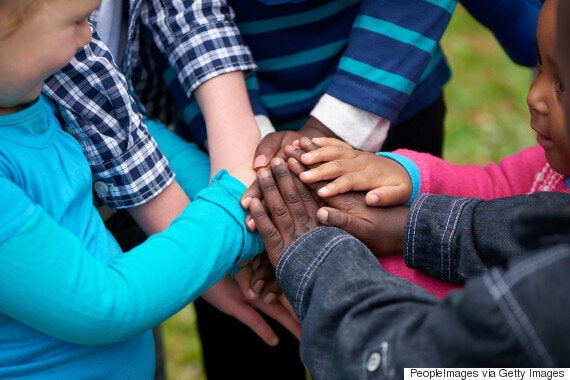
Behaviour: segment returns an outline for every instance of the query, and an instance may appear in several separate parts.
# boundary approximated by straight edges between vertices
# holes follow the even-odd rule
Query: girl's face
[[[566,127],[562,97],[567,90],[561,78],[554,52],[556,37],[556,11],[558,0],[546,0],[539,15],[537,31],[538,57],[537,71],[527,97],[527,103],[529,107],[531,116],[531,128],[537,132],[537,141],[545,151],[547,160],[553,169],[566,176],[570,176],[570,153],[569,146],[566,136]]]
[[[6,38],[0,40],[0,113],[10,113],[18,110],[20,105],[33,101],[38,97],[44,80],[54,72],[67,65],[78,49],[88,43],[91,38],[91,30],[86,18],[99,6],[100,0],[44,0],[40,10],[28,19],[24,20],[23,24]]]

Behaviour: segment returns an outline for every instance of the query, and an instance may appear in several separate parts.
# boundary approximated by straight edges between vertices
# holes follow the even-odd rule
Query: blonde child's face
[[[537,141],[545,151],[547,160],[553,169],[564,175],[570,175],[570,153],[569,146],[566,136],[566,127],[562,97],[567,90],[559,72],[559,62],[555,59],[556,25],[556,11],[559,0],[546,0],[543,6],[539,18],[537,29],[537,40],[539,55],[536,74],[527,97],[527,103],[529,107],[531,116],[531,128],[537,132]]]
[[[22,25],[6,37],[0,40],[0,113],[10,113],[18,110],[20,105],[33,101],[38,97],[44,80],[54,72],[68,64],[78,49],[88,43],[91,38],[91,32],[87,19],[90,13],[99,6],[100,0],[40,0],[44,2],[40,10],[24,21]]]

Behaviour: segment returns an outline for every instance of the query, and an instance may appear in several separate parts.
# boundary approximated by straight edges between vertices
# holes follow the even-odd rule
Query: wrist
[[[410,159],[402,155],[390,152],[377,152],[376,154],[379,156],[391,159],[395,161],[403,167],[407,173],[410,179],[412,187],[411,196],[405,204],[405,206],[409,206],[421,191],[421,174],[419,169],[417,165]]]
[[[311,116],[300,130],[299,132],[306,136],[310,138],[317,137],[329,137],[338,138],[338,136],[321,122],[316,118]]]

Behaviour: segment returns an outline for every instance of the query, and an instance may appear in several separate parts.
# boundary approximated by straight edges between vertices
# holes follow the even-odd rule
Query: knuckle
[[[294,189],[288,189],[282,194],[284,197],[286,203],[289,204],[294,205],[299,204],[299,203],[301,199],[299,193]]]
[[[272,215],[275,217],[283,217],[288,215],[288,211],[287,207],[283,204],[279,203],[280,204],[274,204],[272,207]]]
[[[337,161],[333,161],[334,166],[336,166],[336,168],[341,170],[347,167],[347,162],[344,160],[335,160]]]

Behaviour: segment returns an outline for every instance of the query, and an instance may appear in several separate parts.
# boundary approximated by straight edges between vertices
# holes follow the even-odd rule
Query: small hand
[[[256,178],[255,171],[250,160],[247,160],[237,165],[229,170],[230,174],[239,180],[246,186],[250,186],[255,179]]]
[[[217,283],[202,295],[205,300],[223,312],[236,318],[249,327],[264,341],[269,345],[274,346],[279,343],[279,338],[265,320],[256,309],[261,311],[281,324],[295,336],[300,340],[300,333],[301,329],[299,321],[290,311],[290,305],[281,302],[266,303],[261,300],[247,300],[244,296],[234,279],[228,275]]]
[[[319,209],[317,215],[319,222],[323,224],[340,228],[350,233],[362,241],[375,255],[389,255],[402,252],[405,229],[409,208],[404,206],[380,207],[371,207],[366,205],[363,192],[348,192],[323,199],[327,206]],[[293,173],[298,175],[308,169],[301,163],[291,156],[288,161],[288,166]],[[312,190],[317,191],[327,183],[323,181],[307,184]]]
[[[316,119],[311,116],[304,126],[297,131],[283,131],[271,133],[264,137],[255,150],[253,168],[257,169],[268,166],[271,161],[274,157],[279,157],[284,158],[283,147],[290,144],[304,136],[309,138],[323,136],[335,137],[334,133],[332,132]],[[261,199],[262,195],[256,180],[245,193],[242,198],[242,205],[245,209],[249,209],[249,198],[257,198]]]
[[[351,191],[369,190],[366,196],[366,203],[371,206],[380,206],[401,205],[406,203],[412,194],[412,183],[406,170],[394,160],[371,153],[357,150],[341,140],[330,138],[314,138],[310,140],[302,137],[299,141],[300,150],[296,153],[305,152],[299,156],[288,147],[284,149],[286,156],[293,156],[311,169],[300,174],[301,180],[306,183],[313,183],[319,181],[332,181],[318,190],[318,195],[324,198]]]
[[[276,266],[283,253],[296,239],[318,226],[316,215],[318,204],[313,198],[308,188],[300,181],[293,178],[286,164],[281,158],[274,158],[270,164],[270,168],[263,168],[258,171],[258,182],[263,195],[264,203],[257,198],[252,198],[250,204],[250,212],[256,227],[264,241],[271,263]]]
[[[277,301],[282,294],[282,290],[279,285],[275,276],[275,271],[269,260],[267,252],[257,256],[240,270],[234,276],[245,297],[250,300],[255,300],[259,298],[264,302],[269,303]]]

